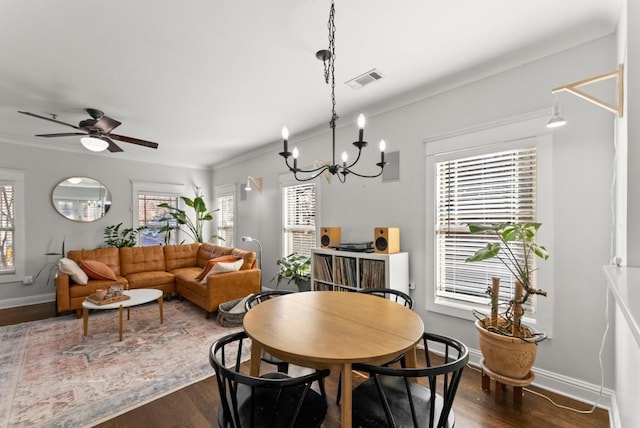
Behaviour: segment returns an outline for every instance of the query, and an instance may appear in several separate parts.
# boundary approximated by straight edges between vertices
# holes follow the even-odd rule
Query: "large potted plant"
[[[167,210],[170,216],[159,220],[167,224],[160,229],[160,232],[166,232],[168,236],[176,228],[172,226],[170,220],[175,220],[178,229],[183,225],[186,233],[196,242],[200,243],[205,242],[203,238],[203,229],[204,223],[213,220],[213,213],[219,211],[219,209],[208,211],[203,196],[198,196],[193,199],[187,197],[181,196],[183,202],[194,210],[194,220],[189,216],[186,211],[165,203],[158,204],[158,206]],[[208,239],[223,239],[219,236],[214,234]]]
[[[491,311],[489,316],[476,314],[477,319],[475,324],[480,336],[480,348],[483,355],[483,365],[495,374],[512,379],[525,379],[530,376],[530,371],[536,358],[537,344],[547,336],[521,323],[526,304],[533,295],[546,296],[546,291],[533,287],[531,279],[535,269],[531,266],[535,257],[545,260],[550,256],[545,247],[535,242],[535,237],[541,223],[503,223],[489,225],[469,225],[469,232],[474,233],[488,233],[498,238],[479,250],[465,261],[476,262],[497,258],[510,272],[515,278],[515,290],[512,298],[502,305],[507,307],[501,312],[499,298],[499,278],[495,277],[487,291],[491,298]]]
[[[300,255],[302,254],[293,253],[276,261],[277,265],[280,267],[278,273],[273,277],[271,281],[276,281],[276,289],[282,280],[287,279],[287,284],[294,282],[298,289],[298,291],[310,291],[310,272],[311,260],[310,256]]]

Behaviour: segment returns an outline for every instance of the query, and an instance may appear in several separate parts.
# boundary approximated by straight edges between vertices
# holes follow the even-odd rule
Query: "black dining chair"
[[[381,297],[386,298],[395,302],[401,304],[410,309],[412,309],[413,301],[411,297],[407,294],[399,290],[388,288],[365,288],[356,290],[360,293],[375,295]]]
[[[321,382],[329,374],[329,370],[316,371],[306,375],[294,378],[280,372],[266,374],[259,377],[254,377],[241,371],[242,360],[247,356],[251,341],[244,331],[222,337],[212,344],[209,354],[210,365],[215,369],[221,404],[218,409],[218,425],[222,428],[238,428],[297,427],[301,428],[320,427],[325,419],[327,411],[326,398],[311,388],[314,382]]]
[[[370,428],[381,427],[409,427],[450,428],[454,426],[455,416],[452,408],[463,370],[469,359],[468,348],[456,339],[436,334],[424,333],[422,341],[425,349],[423,362],[416,368],[402,368],[361,364],[354,364],[352,369],[368,374],[369,378],[354,389],[352,398],[353,426]]]
[[[399,290],[387,288],[378,288],[374,287],[372,288],[368,288],[358,289],[357,292],[364,294],[369,294],[388,299],[404,306],[412,310],[413,300],[409,295]],[[401,366],[405,367],[405,355],[401,354],[392,360],[384,364],[388,366],[397,362],[400,362]],[[341,398],[341,390],[342,376],[340,375],[338,382],[338,388],[336,396],[336,404],[339,405]]]
[[[248,312],[252,308],[261,303],[275,297],[292,293],[295,291],[289,290],[267,290],[254,294],[245,301],[245,308]],[[261,359],[265,362],[276,366],[278,371],[284,373],[288,373],[289,364],[286,362],[273,356],[268,353],[263,351]]]

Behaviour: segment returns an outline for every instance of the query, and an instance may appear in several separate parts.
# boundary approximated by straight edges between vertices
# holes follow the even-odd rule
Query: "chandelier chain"
[[[332,115],[330,123],[331,127],[335,128],[338,117],[336,110],[335,83],[335,60],[336,56],[335,51],[335,34],[336,30],[335,21],[335,9],[333,1],[330,10],[330,14],[328,24],[329,36],[329,51],[330,53],[329,64],[331,80],[331,91],[332,111]],[[324,77],[328,84],[328,77]]]

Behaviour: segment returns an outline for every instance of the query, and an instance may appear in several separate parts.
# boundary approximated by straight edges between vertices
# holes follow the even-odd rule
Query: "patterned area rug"
[[[63,427],[91,426],[215,374],[208,360],[209,347],[219,337],[240,330],[241,327],[223,328],[213,319],[206,320],[201,309],[185,301],[172,300],[164,303],[164,323],[160,324],[157,302],[131,308],[131,319],[123,321],[123,342],[118,341],[118,310],[93,311],[89,316],[88,336],[83,337],[82,321],[73,315],[26,323],[0,328],[0,427],[26,426]]]

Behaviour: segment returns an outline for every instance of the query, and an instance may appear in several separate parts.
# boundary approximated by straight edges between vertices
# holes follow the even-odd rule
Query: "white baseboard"
[[[39,295],[15,298],[12,298],[0,300],[0,309],[4,309],[16,307],[25,306],[43,303],[55,302],[56,298],[55,293],[48,293]]]
[[[615,391],[608,388],[602,388],[602,392],[600,385],[596,385],[556,373],[534,367],[535,379],[532,384],[543,389],[568,397],[586,404],[586,410],[597,402],[597,407],[605,409],[609,412],[610,427],[615,428],[621,427],[615,397]],[[479,368],[482,357],[481,352],[475,349],[469,348],[469,364]]]

